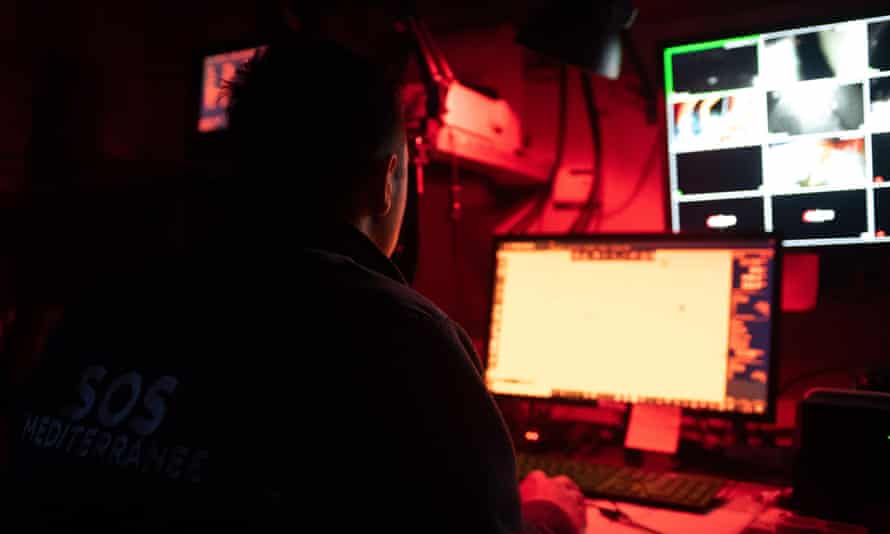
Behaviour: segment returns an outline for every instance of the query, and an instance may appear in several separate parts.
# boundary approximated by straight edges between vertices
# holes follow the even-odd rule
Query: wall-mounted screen
[[[225,81],[233,79],[239,67],[253,57],[258,48],[246,48],[205,56],[203,60],[201,84],[201,93],[200,110],[197,127],[200,132],[210,132],[226,129],[226,108],[228,103],[224,87]]]
[[[668,135],[671,227],[673,231],[775,231],[784,237],[786,246],[811,246],[890,242],[890,16],[672,46],[664,50]]]

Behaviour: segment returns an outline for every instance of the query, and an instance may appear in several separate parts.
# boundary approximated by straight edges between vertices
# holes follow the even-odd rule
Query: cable
[[[525,215],[511,227],[509,233],[524,233],[539,216],[543,211],[552,195],[557,175],[562,163],[565,145],[565,136],[567,128],[567,112],[568,102],[567,93],[568,89],[567,70],[566,65],[561,65],[559,70],[558,119],[555,157],[548,176],[547,191],[536,199],[533,205]]]
[[[646,120],[648,124],[656,124],[657,120],[657,97],[647,71],[644,66],[637,47],[632,37],[629,29],[622,31],[621,37],[623,49],[627,51],[627,55],[639,78],[640,86],[640,94],[645,101],[646,107]]]
[[[610,509],[598,506],[595,506],[601,515],[612,521],[616,522],[620,521],[623,517],[623,512],[617,509]]]
[[[602,219],[607,220],[620,214],[630,207],[642,192],[643,188],[647,182],[652,167],[655,162],[661,137],[657,130],[647,159],[644,163],[636,182],[629,195],[618,207],[611,211],[603,214]]]
[[[629,515],[619,508],[618,504],[613,500],[609,500],[613,507],[612,509],[595,505],[600,514],[611,521],[651,534],[663,534],[662,532],[647,526],[639,523],[632,519]]]
[[[846,366],[835,366],[809,372],[798,375],[779,387],[777,391],[777,398],[785,394],[793,386],[799,383],[819,376],[847,371],[851,372],[864,370],[863,368]]]
[[[453,136],[452,139],[451,176],[449,190],[449,211],[451,231],[451,239],[452,269],[454,273],[455,281],[455,315],[460,318],[463,311],[463,282],[460,269],[459,252],[459,222],[462,217],[463,205],[462,207],[461,189],[459,169],[459,163],[457,157],[457,152],[454,148]]]
[[[566,65],[561,65],[559,71],[558,99],[556,149],[554,161],[549,173],[546,192],[537,198],[531,208],[509,229],[508,233],[524,233],[539,216],[543,211],[552,195],[557,175],[563,160],[565,145],[565,137],[567,129],[568,91],[568,73]]]
[[[572,226],[572,233],[582,233],[586,232],[592,218],[596,216],[594,230],[597,230],[602,219],[601,206],[603,191],[602,140],[599,114],[596,105],[592,76],[589,72],[581,71],[579,75],[590,129],[593,154],[593,181],[586,202]]]

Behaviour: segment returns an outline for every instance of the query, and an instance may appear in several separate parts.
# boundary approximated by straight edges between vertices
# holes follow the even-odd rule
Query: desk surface
[[[618,503],[619,509],[635,523],[625,524],[609,520],[599,513],[598,508],[614,508],[614,503],[604,500],[588,500],[588,534],[683,534],[694,533],[723,534],[823,533],[828,534],[868,534],[864,528],[799,517],[774,505],[782,488],[751,483],[731,482],[721,495],[727,502],[705,514],[690,513],[625,503]]]

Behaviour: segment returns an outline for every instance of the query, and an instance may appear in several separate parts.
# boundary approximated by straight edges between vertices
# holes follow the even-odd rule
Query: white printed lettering
[[[142,467],[144,471],[150,470],[156,473],[162,472],[164,464],[166,460],[167,453],[169,449],[160,447],[159,443],[153,442],[148,446],[146,455],[147,457]]]
[[[72,445],[76,441],[78,436],[84,431],[84,427],[79,425],[72,427],[71,432],[72,436],[71,437],[66,448],[66,452],[70,452]]]
[[[208,458],[208,451],[204,450],[198,450],[193,453],[187,472],[186,479],[197,484],[201,481],[203,468]]]
[[[52,418],[50,422],[47,434],[44,440],[44,447],[49,448],[54,446],[61,440],[62,434],[62,423],[58,419]]]
[[[142,378],[140,374],[135,372],[129,372],[117,378],[110,384],[106,390],[98,412],[98,420],[104,427],[113,428],[122,423],[129,415],[140,397],[141,390]],[[116,412],[112,412],[111,405],[111,400],[115,393],[125,387],[129,390],[129,398],[121,409]]]
[[[66,437],[71,426],[70,422],[69,424],[65,424],[65,425],[55,447],[56,449],[60,449],[63,445]]]
[[[142,436],[147,436],[153,433],[161,424],[166,414],[167,406],[166,402],[168,397],[171,396],[178,384],[177,378],[169,376],[163,376],[156,381],[152,385],[146,392],[143,402],[145,409],[151,416],[149,419],[141,416],[134,416],[129,423],[129,428],[134,432]]]
[[[126,435],[119,435],[115,438],[108,455],[107,462],[119,465],[121,464],[121,454],[126,451],[128,439]]]
[[[85,457],[89,451],[93,444],[93,440],[97,432],[97,428],[91,427],[85,431],[82,439],[80,444],[75,453],[78,456]]]
[[[205,478],[209,452],[203,449],[194,449],[182,446],[166,446],[154,440],[137,438],[127,432],[114,434],[103,430],[97,426],[85,426],[68,423],[64,420],[49,416],[39,416],[26,413],[22,436],[22,440],[27,440],[40,447],[48,448],[52,447],[74,457],[87,457],[103,459],[105,464],[114,465],[144,473],[151,472],[172,479],[186,480],[193,483],[199,483]]]
[[[141,459],[141,440],[136,439],[129,449],[122,467],[126,467],[135,466],[138,470]]]
[[[32,439],[38,425],[39,417],[31,414],[26,414],[25,423],[23,429],[22,435],[22,439],[28,438]]]
[[[107,432],[100,432],[97,437],[94,443],[93,452],[94,456],[101,458],[105,453],[111,444],[112,438],[111,434]]]
[[[97,384],[103,380],[107,373],[106,368],[99,366],[89,366],[83,373],[78,388],[78,394],[80,398],[80,404],[67,406],[62,410],[62,414],[67,417],[76,422],[84,418],[92,409],[96,399],[96,391],[91,384],[91,380]]]
[[[166,468],[166,473],[170,478],[177,479],[181,476],[182,468],[186,456],[188,455],[189,449],[181,446],[175,446],[173,449]]]
[[[46,432],[49,421],[49,417],[45,416],[42,416],[35,436],[34,437],[34,444],[39,447],[44,447],[44,441],[43,437]]]

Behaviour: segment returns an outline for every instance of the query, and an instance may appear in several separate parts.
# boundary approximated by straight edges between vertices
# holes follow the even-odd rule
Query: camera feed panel
[[[666,99],[670,176],[671,227],[675,231],[776,231],[784,236],[789,247],[890,242],[890,17],[886,16],[744,36],[681,45],[665,49]]]

